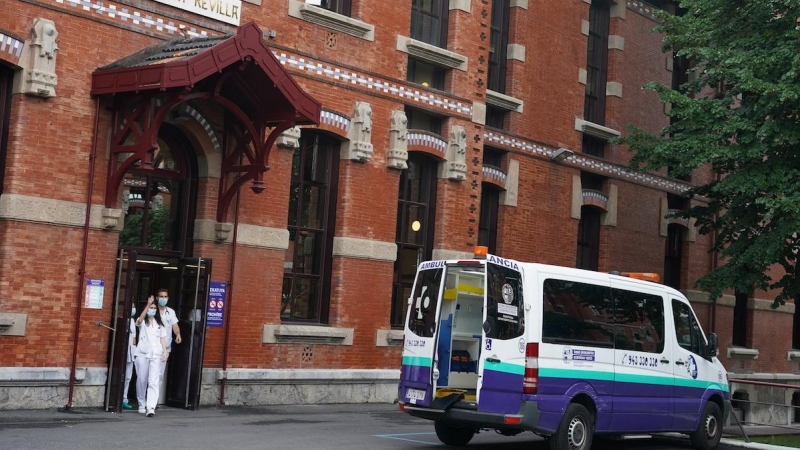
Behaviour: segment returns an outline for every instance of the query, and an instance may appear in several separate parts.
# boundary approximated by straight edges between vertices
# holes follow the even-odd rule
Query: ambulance
[[[489,254],[478,246],[474,260],[425,261],[419,265],[405,321],[401,375],[398,390],[399,409],[413,416],[432,420],[439,441],[450,446],[466,446],[478,431],[493,430],[508,437],[529,431],[546,438],[553,450],[590,450],[594,436],[616,438],[628,434],[674,432],[687,434],[696,449],[709,450],[718,446],[725,417],[730,410],[730,395],[726,370],[717,358],[718,340],[715,333],[705,335],[686,297],[676,290],[658,283],[656,274],[614,274],[517,261]]]

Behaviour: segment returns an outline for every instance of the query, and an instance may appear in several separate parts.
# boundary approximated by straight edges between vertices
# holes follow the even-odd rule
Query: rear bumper
[[[479,412],[473,402],[460,401],[445,409],[437,409],[418,406],[406,403],[401,403],[402,410],[413,416],[431,420],[439,420],[461,425],[482,428],[516,430],[543,432],[547,431],[538,429],[540,412],[536,402],[523,402],[517,414],[502,414]],[[514,422],[519,418],[519,423],[508,423],[507,418]]]

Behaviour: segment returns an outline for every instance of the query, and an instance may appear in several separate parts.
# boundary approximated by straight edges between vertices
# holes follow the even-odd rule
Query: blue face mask
[[[136,308],[134,306],[131,311],[131,316],[135,316],[136,312]]]
[[[161,306],[166,306],[168,301],[168,298],[159,298],[158,300],[158,304]]]
[[[150,317],[154,317],[156,314],[157,310],[155,309],[148,309],[147,314]]]

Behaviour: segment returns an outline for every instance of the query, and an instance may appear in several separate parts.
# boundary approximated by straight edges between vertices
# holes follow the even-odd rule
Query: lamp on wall
[[[574,155],[574,151],[564,148],[560,148],[551,153],[550,157],[553,162],[561,162]]]

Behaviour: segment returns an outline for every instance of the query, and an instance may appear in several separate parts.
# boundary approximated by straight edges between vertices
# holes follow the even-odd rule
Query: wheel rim
[[[718,429],[718,424],[717,420],[715,416],[710,414],[706,417],[705,424],[705,431],[708,439],[711,440],[715,439]]]
[[[570,449],[577,450],[583,448],[586,440],[586,423],[579,417],[574,417],[569,425],[568,432],[568,441]]]

